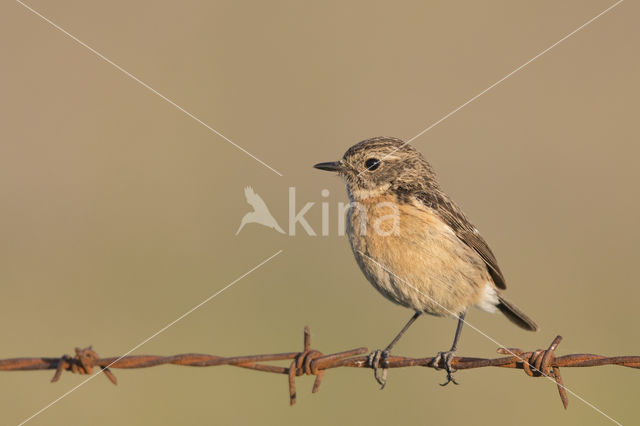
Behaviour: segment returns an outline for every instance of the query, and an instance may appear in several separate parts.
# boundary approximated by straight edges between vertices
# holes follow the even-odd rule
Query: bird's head
[[[417,185],[422,186],[428,185],[437,186],[434,173],[429,164],[415,148],[399,139],[390,137],[377,137],[359,142],[348,149],[340,161],[320,163],[313,166],[318,169],[335,172],[344,178],[350,199],[357,201],[374,196],[380,195],[390,190],[405,187],[413,188]]]

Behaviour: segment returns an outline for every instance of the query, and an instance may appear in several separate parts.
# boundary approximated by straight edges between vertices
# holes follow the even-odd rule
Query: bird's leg
[[[432,365],[434,368],[439,369],[438,365],[439,365],[441,361],[444,361],[445,369],[447,373],[447,378],[446,382],[441,384],[441,386],[445,386],[451,382],[457,385],[458,383],[453,377],[454,370],[451,365],[452,361],[455,356],[457,347],[458,340],[459,340],[466,313],[466,311],[459,314],[458,322],[452,346],[450,350],[446,352],[439,352],[437,356],[433,358]]]
[[[381,385],[381,389],[385,388],[388,369],[384,367],[391,350],[417,318],[423,313],[421,312],[416,312],[384,350],[378,349],[368,355],[368,364],[373,368],[376,381]],[[379,373],[380,365],[383,365],[381,374]]]

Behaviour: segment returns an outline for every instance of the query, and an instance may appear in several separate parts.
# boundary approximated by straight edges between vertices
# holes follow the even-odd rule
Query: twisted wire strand
[[[117,357],[101,358],[91,347],[75,349],[75,356],[63,355],[57,358],[49,357],[25,357],[0,360],[0,371],[56,370],[50,382],[57,382],[65,370],[80,375],[92,374],[97,367],[116,386],[117,380],[111,369],[124,369],[147,368],[163,365],[173,365],[195,367],[209,367],[226,365],[272,373],[288,375],[289,397],[291,406],[296,403],[296,376],[311,375],[316,376],[311,393],[317,393],[326,370],[343,367],[360,368],[393,368],[416,367],[444,368],[444,361],[434,364],[434,357],[418,358],[391,355],[385,360],[384,365],[372,365],[368,356],[361,356],[369,352],[365,346],[341,352],[326,355],[319,351],[311,348],[311,338],[309,327],[304,327],[303,351],[299,352],[292,352],[225,357],[208,354],[188,353],[169,356],[145,355],[132,355],[121,358]],[[633,368],[640,368],[640,356],[619,356],[609,357],[593,354],[575,354],[556,356],[555,351],[562,340],[562,336],[557,336],[547,349],[525,352],[517,348],[499,348],[498,353],[508,356],[490,359],[467,357],[455,357],[452,362],[452,367],[457,370],[491,367],[522,369],[529,377],[539,377],[548,376],[554,378],[563,406],[568,408],[568,398],[559,368],[572,367],[592,367],[608,365],[615,365]],[[283,367],[264,363],[291,360],[289,367]]]

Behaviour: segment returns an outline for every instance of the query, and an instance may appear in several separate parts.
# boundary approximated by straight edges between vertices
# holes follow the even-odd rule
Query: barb
[[[0,360],[0,371],[56,370],[51,382],[57,382],[64,370],[79,374],[92,374],[95,368],[99,368],[112,383],[116,386],[117,380],[111,369],[149,368],[166,364],[195,367],[208,367],[225,365],[284,375],[288,376],[289,397],[290,405],[295,405],[297,397],[295,377],[305,375],[312,375],[316,376],[311,393],[317,393],[326,370],[342,367],[363,368],[373,368],[367,356],[360,356],[369,352],[366,346],[327,355],[311,347],[311,337],[309,328],[305,326],[303,348],[302,352],[292,352],[228,357],[206,354],[189,353],[170,356],[142,355],[102,358],[90,347],[82,349],[76,348],[74,357],[66,355],[56,358],[16,358]],[[572,367],[591,367],[609,365],[615,365],[633,368],[640,368],[640,356],[621,356],[609,357],[593,354],[575,354],[556,356],[555,352],[563,337],[557,336],[546,350],[539,349],[531,352],[525,352],[516,348],[499,348],[497,353],[510,355],[493,359],[466,357],[455,357],[451,366],[456,370],[463,370],[487,367],[521,369],[530,377],[550,376],[555,379],[563,406],[568,408],[568,399],[559,368]],[[434,357],[416,358],[390,355],[380,367],[387,368],[419,367],[444,368],[443,361],[433,365]],[[289,367],[268,364],[264,362],[281,361],[291,360]]]

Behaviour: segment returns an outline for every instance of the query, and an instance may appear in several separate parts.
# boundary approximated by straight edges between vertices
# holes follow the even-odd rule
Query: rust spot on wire
[[[326,370],[342,367],[363,368],[372,368],[367,357],[362,355],[370,352],[365,346],[341,352],[325,355],[321,352],[312,348],[309,328],[305,326],[302,352],[293,352],[227,357],[214,355],[189,353],[170,356],[138,355],[119,357],[101,358],[91,347],[75,349],[75,356],[63,355],[58,358],[17,358],[0,360],[0,371],[55,370],[52,382],[58,381],[64,371],[85,375],[93,373],[95,368],[99,368],[113,384],[117,384],[116,378],[110,369],[146,368],[169,364],[181,366],[204,367],[227,365],[288,376],[289,400],[291,405],[295,404],[297,398],[296,387],[296,377],[304,375],[315,375],[312,394],[318,391]],[[571,367],[591,367],[607,365],[615,365],[633,368],[640,368],[640,356],[624,356],[608,357],[592,354],[576,354],[556,356],[555,351],[562,340],[562,336],[557,336],[546,350],[539,349],[531,352],[525,352],[516,348],[499,348],[498,353],[506,356],[494,359],[457,357],[452,361],[452,367],[457,370],[490,367],[521,369],[530,377],[547,377],[554,380],[564,407],[568,407],[567,393],[560,372],[560,368]],[[387,368],[415,367],[443,367],[440,365],[432,365],[433,358],[414,358],[399,356],[390,356],[387,361]],[[266,364],[266,362],[283,361],[290,361],[289,367]]]

